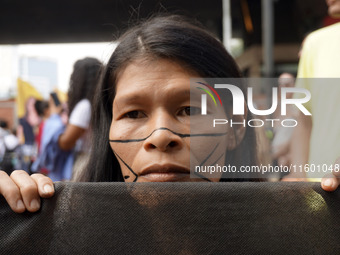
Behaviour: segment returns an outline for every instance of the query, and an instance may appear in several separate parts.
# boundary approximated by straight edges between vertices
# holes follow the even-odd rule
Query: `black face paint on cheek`
[[[193,137],[216,137],[223,136],[227,134],[227,132],[221,133],[213,133],[193,134],[183,134],[175,132],[167,128],[163,127],[161,127],[151,132],[151,134],[144,138],[138,139],[128,139],[122,140],[124,139],[119,139],[115,140],[109,139],[109,142],[120,143],[127,143],[140,142],[144,141],[153,135],[153,133],[159,130],[166,130],[182,138]],[[138,176],[126,162],[115,152],[114,153],[123,163],[130,171],[135,177],[134,181],[132,182],[136,182],[138,180]],[[220,143],[218,143],[210,154],[201,162],[200,166],[202,166],[213,154],[216,150]],[[211,180],[198,173],[193,173],[197,176],[209,182],[211,182]],[[129,176],[124,176],[124,179],[128,179],[131,177]],[[223,155],[223,154],[214,162],[216,163]]]
[[[216,150],[217,148],[220,144],[221,143],[218,143],[206,158],[201,162],[200,166],[202,166],[213,154]]]
[[[175,132],[167,128],[163,127],[156,129],[155,130],[151,132],[151,134],[146,137],[141,139],[137,139],[115,140],[109,140],[110,142],[123,143],[139,142],[144,141],[150,137],[155,132],[159,130],[165,130],[169,131],[174,134],[182,138],[193,137],[207,137],[211,136],[215,137],[219,136],[223,136],[227,134],[227,132],[221,133],[212,133],[194,134],[183,134]]]
[[[132,182],[136,182],[138,178],[138,176],[126,162],[115,152],[114,153],[123,163],[130,171],[135,177],[134,181]],[[129,176],[124,176],[124,179],[128,179],[131,177]]]
[[[201,166],[207,162],[211,157],[214,153],[220,144],[221,143],[217,143],[217,144],[208,156],[201,162],[199,166]],[[196,172],[193,173],[193,174],[207,181],[211,182],[211,180]],[[212,165],[216,164],[217,161],[221,159],[220,158],[224,155],[222,153],[213,164],[210,165]]]

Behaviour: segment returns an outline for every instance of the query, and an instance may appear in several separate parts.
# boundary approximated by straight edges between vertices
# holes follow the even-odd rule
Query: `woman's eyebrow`
[[[126,105],[140,101],[145,100],[145,96],[143,96],[139,94],[135,94],[131,95],[128,95],[116,97],[114,101],[116,102],[114,103],[121,105],[121,104]]]
[[[190,97],[190,93],[191,95],[190,89],[178,89],[176,90],[172,90],[168,92],[172,96],[176,98]]]
[[[127,95],[122,95],[115,98],[115,103],[120,104],[118,105],[124,104],[124,105],[142,101],[146,100],[147,96],[147,94],[142,95],[142,94],[138,93],[140,94],[135,93],[137,94]],[[179,89],[181,90],[177,90],[169,91],[168,94],[169,94],[175,98],[177,99],[181,99],[183,97],[190,97],[191,91],[190,93],[190,89],[182,89],[184,90]]]

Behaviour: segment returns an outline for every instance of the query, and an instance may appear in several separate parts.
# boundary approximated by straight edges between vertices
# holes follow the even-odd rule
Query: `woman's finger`
[[[40,206],[40,199],[36,182],[24,171],[22,170],[17,170],[13,172],[12,173],[10,177],[18,187],[19,187],[22,199],[27,210],[31,212],[35,212],[39,210]]]
[[[21,213],[25,211],[25,206],[21,196],[19,188],[8,175],[8,174],[3,171],[0,170],[0,194],[2,194],[13,211],[17,213]]]
[[[35,174],[31,175],[31,177],[36,183],[38,187],[38,191],[40,196],[44,198],[48,198],[54,195],[54,188],[53,183],[51,179],[41,174]]]
[[[323,177],[321,182],[321,186],[325,191],[329,191],[329,192],[333,191],[337,189],[339,185],[339,179],[335,176],[333,174],[329,174]]]

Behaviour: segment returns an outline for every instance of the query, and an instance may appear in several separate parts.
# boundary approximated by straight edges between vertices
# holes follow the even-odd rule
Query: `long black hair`
[[[102,64],[97,58],[86,57],[86,58],[78,60],[74,63],[73,70],[72,74],[71,74],[69,87],[68,94],[68,105],[69,115],[71,114],[75,106],[80,100],[84,99],[88,99],[92,104],[94,96],[97,83],[100,76],[100,72],[102,69]]]
[[[117,47],[111,56],[103,73],[101,79],[94,101],[92,124],[93,138],[92,150],[89,163],[87,167],[80,178],[80,181],[124,181],[121,172],[119,162],[113,153],[109,143],[109,132],[112,119],[112,106],[115,95],[118,74],[129,64],[133,61],[139,59],[155,59],[159,58],[166,59],[179,63],[184,67],[197,73],[202,77],[209,78],[223,77],[226,78],[241,78],[240,72],[234,60],[225,49],[221,42],[203,28],[200,24],[195,21],[189,20],[183,16],[171,15],[172,16],[155,17],[141,23],[130,29],[119,38]],[[233,151],[228,153],[228,163],[238,165],[242,161],[244,165],[251,165],[256,164],[256,139],[254,130],[247,129],[243,140],[237,148]],[[246,88],[241,87],[244,93]],[[247,119],[251,118],[249,113]]]

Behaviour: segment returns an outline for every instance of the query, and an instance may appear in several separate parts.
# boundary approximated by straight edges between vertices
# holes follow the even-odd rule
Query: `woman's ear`
[[[248,109],[246,103],[244,105],[244,115],[234,115],[231,117],[232,123],[234,123],[229,133],[228,138],[227,148],[230,152],[230,150],[234,150],[237,146],[239,146],[242,141],[244,138],[246,130],[248,124],[247,121]]]

